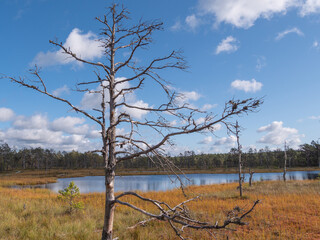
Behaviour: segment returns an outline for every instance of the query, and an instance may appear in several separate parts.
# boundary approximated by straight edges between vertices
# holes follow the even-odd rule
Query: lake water
[[[137,190],[146,192],[147,191],[164,191],[179,187],[180,187],[180,182],[174,176],[162,175],[139,175],[135,176],[116,176],[115,185],[115,191],[135,191]],[[101,192],[105,192],[104,176],[85,176],[87,177],[65,178],[60,179],[55,183],[34,186],[41,188],[46,188],[56,192],[67,187],[72,180],[79,188],[81,193]],[[216,184],[236,182],[238,181],[238,174],[186,174],[187,179],[181,175],[182,180],[185,185],[201,185]],[[314,179],[319,175],[320,171],[295,171],[293,172],[287,172],[287,180],[301,180]],[[282,173],[255,173],[253,176],[253,181],[282,180]],[[246,174],[245,181],[247,182],[249,178],[249,174]]]

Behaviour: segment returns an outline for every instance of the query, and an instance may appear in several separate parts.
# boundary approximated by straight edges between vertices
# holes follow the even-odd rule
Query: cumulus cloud
[[[173,25],[169,28],[173,31],[177,31],[181,29],[182,27],[181,21],[179,20],[178,20],[173,24],[175,25]]]
[[[287,9],[294,6],[298,6],[298,1],[292,0],[258,0],[260,1],[252,0],[212,0],[199,0],[199,6],[201,10],[205,13],[214,15],[216,20],[218,24],[223,22],[231,24],[239,28],[247,28],[251,27],[258,18],[263,18],[270,19],[274,14],[281,13],[286,13]]]
[[[231,87],[235,89],[240,90],[247,92],[255,92],[260,91],[263,85],[261,82],[258,82],[254,79],[250,80],[252,81],[244,80],[236,80],[231,83]]]
[[[6,142],[12,146],[23,147],[33,147],[52,148],[58,150],[62,150],[69,151],[73,150],[84,151],[100,148],[98,143],[93,140],[101,136],[99,131],[92,126],[85,124],[85,119],[74,117],[62,117],[50,122],[46,115],[40,114],[36,114],[28,117],[26,116],[17,116],[11,119],[11,125],[9,128],[0,130],[0,139]]]
[[[200,94],[195,91],[180,91],[175,99],[176,103],[179,105],[184,105],[182,104],[190,103],[190,101],[197,101],[201,96]]]
[[[246,29],[252,27],[256,21],[260,18],[267,19],[271,19],[275,15],[280,14],[285,15],[289,10],[294,9],[298,9],[300,16],[304,17],[304,16],[315,13],[320,13],[320,0],[250,0],[198,0],[198,4],[200,12],[205,14],[214,16],[216,26],[217,24],[224,23],[231,24],[239,28],[244,28]]]
[[[151,108],[148,103],[146,103],[142,100],[138,100],[135,94],[133,93],[127,93],[126,96],[126,102],[129,106],[133,106],[133,108],[132,108],[125,106],[121,107],[121,108],[117,114],[124,113],[128,113],[131,117],[140,119],[144,116],[149,112],[148,110],[144,110],[141,108]],[[100,92],[104,90],[103,89],[100,85],[95,89],[85,93],[81,101],[81,107],[87,110],[92,109],[101,109],[101,105],[102,97]],[[124,81],[116,85],[116,89],[114,90],[119,93],[122,89],[126,89],[130,88],[130,84],[128,82]],[[106,88],[105,91],[105,100],[108,101],[110,99],[108,90]],[[116,99],[117,103],[119,103],[123,101],[123,96],[121,95]],[[125,78],[117,78],[116,81],[120,81],[125,80]],[[140,108],[142,109],[137,109]]]
[[[81,101],[81,107],[87,110],[92,109],[94,108],[99,109],[101,108],[101,104],[102,98],[101,94],[103,90],[103,88],[99,85],[96,89],[92,89],[91,91],[85,93]],[[116,92],[122,91],[120,90],[122,89],[128,88],[130,87],[128,82],[123,82],[121,83],[116,85]],[[105,91],[105,97],[106,101],[109,101],[110,97],[109,96],[109,92],[106,88]],[[125,78],[116,78],[116,81],[120,81],[125,80]],[[133,95],[132,94],[128,94],[130,95],[126,97],[132,98]],[[119,99],[117,100],[119,101],[123,98]],[[106,81],[105,84],[108,84]]]
[[[232,135],[231,136],[225,137],[223,137],[215,141],[214,144],[216,146],[220,146],[224,145],[229,147],[234,145],[236,141],[236,137]]]
[[[195,123],[198,125],[205,123],[205,118],[203,117],[201,117],[197,119],[196,118]]]
[[[2,139],[7,142],[11,145],[19,147],[33,147],[52,148],[58,150],[63,150],[68,151],[75,150],[84,151],[96,149],[97,145],[93,142],[91,142],[83,135],[77,135],[75,134],[71,135],[67,135],[60,131],[56,132],[46,128],[40,129],[24,129],[10,128],[3,132]]]
[[[7,108],[0,108],[0,122],[5,122],[9,121],[13,119],[15,115],[13,111],[11,109]]]
[[[206,111],[216,107],[219,105],[217,104],[204,104],[201,108],[202,111]]]
[[[221,52],[225,52],[229,53],[234,52],[238,49],[237,42],[237,41],[234,37],[230,36],[226,37],[228,38],[222,40],[217,47],[215,52],[216,54],[220,54]]]
[[[281,32],[277,34],[276,38],[274,39],[278,41],[285,37],[285,36],[289,34],[294,33],[300,36],[304,36],[304,33],[299,29],[295,27],[294,28],[288,29]]]
[[[191,30],[196,30],[194,29],[200,25],[200,21],[195,14],[193,14],[188,16],[187,16],[185,20],[185,21],[187,25]]]
[[[42,129],[47,127],[48,123],[48,121],[47,116],[41,114],[37,114],[30,117],[22,116],[17,116],[15,120],[13,121],[12,125],[17,129]]]
[[[306,0],[304,4],[302,5],[301,9],[300,14],[303,16],[314,13],[319,13],[320,11],[320,0]]]
[[[104,49],[101,47],[101,43],[97,41],[98,37],[94,33],[90,32],[82,35],[82,31],[77,28],[74,28],[67,38],[63,46],[68,49],[69,49],[79,57],[85,60],[93,60],[102,57]],[[76,62],[73,58],[59,50],[57,51],[52,51],[42,52],[38,53],[32,62],[32,65],[36,64],[43,67],[55,65],[66,64]]]
[[[145,101],[139,100],[133,103],[127,103],[131,106],[136,107],[138,108],[130,108],[125,106],[121,108],[121,112],[129,114],[131,117],[135,118],[140,119],[148,113],[150,111],[144,110],[142,109],[145,108],[151,108],[148,103],[143,102]]]
[[[197,143],[200,144],[211,144],[209,143],[213,142],[213,138],[211,136],[207,136],[209,137],[206,137],[202,140],[199,142]]]
[[[173,120],[169,122],[169,126],[176,126],[177,124],[177,120]]]
[[[62,87],[57,89],[52,92],[53,95],[58,97],[62,95],[64,93],[68,93],[66,94],[70,93],[69,87],[66,85],[65,85]]]
[[[275,121],[270,124],[265,126],[260,127],[257,131],[258,133],[266,132],[266,135],[262,136],[258,141],[260,143],[271,144],[276,145],[280,145],[284,144],[285,141],[290,145],[294,147],[301,143],[301,139],[300,138],[304,136],[298,134],[298,130],[294,128],[284,127],[282,121]]]
[[[219,122],[217,125],[216,123],[213,127],[214,131],[217,131],[221,129],[222,127],[222,126]]]
[[[66,133],[73,134],[85,135],[88,133],[89,127],[87,124],[84,124],[85,120],[84,118],[72,117],[69,116],[65,117],[61,117],[57,119],[56,119],[50,124],[50,128],[54,131],[61,131]]]

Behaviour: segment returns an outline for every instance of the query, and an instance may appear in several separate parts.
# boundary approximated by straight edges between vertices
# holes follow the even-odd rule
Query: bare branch
[[[188,228],[200,230],[217,229],[222,229],[227,228],[230,224],[241,225],[246,225],[246,223],[242,221],[248,214],[250,214],[259,202],[259,200],[255,201],[252,206],[249,210],[243,212],[239,207],[236,207],[232,210],[228,212],[226,220],[220,226],[217,221],[214,225],[209,222],[203,222],[198,220],[191,217],[188,210],[186,210],[185,205],[188,203],[199,199],[199,196],[187,200],[180,203],[174,207],[171,207],[166,203],[151,199],[143,197],[135,192],[124,192],[116,197],[113,203],[118,203],[129,207],[138,211],[151,218],[143,221],[134,226],[135,227],[138,225],[145,224],[153,220],[167,221],[176,233],[182,239],[184,239],[182,235],[184,228]],[[152,204],[159,210],[159,214],[155,214],[142,209],[134,205],[127,202],[120,201],[119,199],[125,196],[133,196]],[[177,224],[181,226],[180,230],[173,224]]]
[[[52,98],[65,103],[71,107],[74,111],[78,113],[78,112],[84,115],[90,119],[101,125],[101,123],[98,119],[91,115],[87,112],[83,110],[82,110],[74,105],[69,101],[65,99],[55,96],[47,91],[44,82],[40,76],[37,68],[31,73],[36,76],[37,76],[43,87],[43,89],[41,89],[37,86],[30,84],[26,83],[24,79],[22,78],[17,79],[17,78],[7,76],[3,77],[9,79],[13,82],[21,85],[28,88],[33,89],[36,91],[46,95]]]

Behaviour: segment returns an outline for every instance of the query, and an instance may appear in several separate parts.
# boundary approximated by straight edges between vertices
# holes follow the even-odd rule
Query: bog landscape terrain
[[[320,117],[319,112],[320,66],[320,0],[174,0],[153,1],[143,0],[50,1],[42,0],[14,1],[4,0],[0,2],[1,41],[0,88],[0,240],[94,240],[219,239],[223,240],[246,239],[320,240]]]

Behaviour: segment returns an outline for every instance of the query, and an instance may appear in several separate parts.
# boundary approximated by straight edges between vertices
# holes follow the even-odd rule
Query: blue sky
[[[159,19],[164,22],[164,30],[154,34],[154,42],[149,51],[137,55],[138,61],[154,56],[161,56],[175,49],[182,49],[190,68],[187,72],[175,71],[164,72],[162,76],[173,84],[176,90],[185,94],[187,102],[200,108],[205,108],[214,113],[220,113],[224,103],[232,98],[265,97],[265,101],[259,112],[243,116],[237,119],[244,129],[241,136],[241,141],[244,148],[254,147],[258,149],[267,146],[271,148],[283,147],[284,140],[293,148],[320,138],[320,103],[320,0],[221,0],[129,1],[117,1],[131,12],[132,21]],[[4,0],[0,2],[0,46],[1,58],[0,73],[11,76],[28,76],[27,71],[35,64],[41,66],[42,74],[51,92],[69,99],[85,108],[92,106],[93,98],[71,91],[74,83],[94,78],[91,68],[65,58],[48,41],[56,39],[79,52],[84,58],[95,61],[103,58],[95,40],[99,33],[99,25],[94,17],[103,15],[111,1],[94,1]],[[72,112],[64,105],[30,90],[18,86],[5,79],[0,80],[0,139],[18,148],[39,146],[61,150],[73,150],[85,151],[99,147],[98,127],[82,116]],[[215,135],[198,135],[175,138],[176,148],[168,150],[174,154],[190,150],[200,153],[225,152],[235,145],[234,137],[227,135],[225,129],[218,126]],[[144,91],[134,96],[132,101],[149,106],[158,100],[157,89],[147,85]],[[135,112],[135,117],[140,118],[145,115]]]

